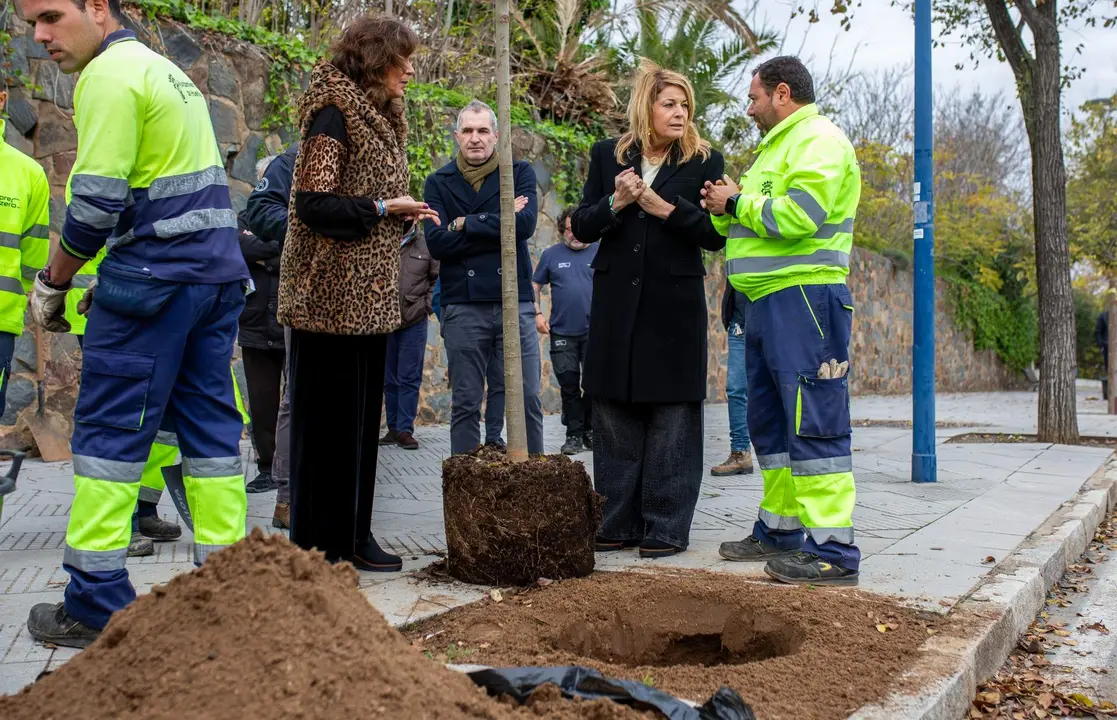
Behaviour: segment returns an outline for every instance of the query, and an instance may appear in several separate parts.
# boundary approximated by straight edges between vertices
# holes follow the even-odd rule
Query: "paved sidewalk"
[[[942,612],[959,601],[1049,516],[1072,498],[1109,456],[1108,450],[1040,444],[960,445],[943,441],[971,429],[983,432],[1035,432],[1036,402],[1035,393],[947,394],[938,397],[938,420],[960,427],[939,428],[939,483],[922,486],[910,482],[911,431],[902,427],[875,426],[854,429],[854,465],[858,486],[855,525],[863,556],[861,588],[907,597],[911,602]],[[0,692],[14,692],[45,670],[66,661],[74,651],[46,648],[30,640],[23,623],[32,604],[59,601],[67,576],[60,568],[67,516],[73,493],[70,465],[27,463],[16,492],[7,498],[0,526]],[[440,465],[449,450],[446,426],[419,428],[420,451],[382,448],[373,529],[383,545],[405,556],[404,575],[362,574],[362,589],[392,623],[405,623],[484,596],[485,588],[448,584],[430,585],[409,576],[444,550]],[[673,566],[711,569],[762,578],[761,565],[727,563],[716,554],[719,542],[749,534],[763,489],[759,473],[749,476],[706,478],[693,526],[691,550],[668,560],[642,561],[632,552],[598,556],[601,570]],[[157,544],[154,557],[129,560],[129,571],[140,593],[192,568],[188,536],[175,543]],[[1117,436],[1117,418],[1106,416],[1099,383],[1081,383],[1079,389],[1080,428],[1084,434]],[[852,414],[857,420],[902,421],[911,418],[911,397],[855,397]],[[728,426],[725,405],[709,405],[706,410],[706,468],[724,461],[728,450]],[[269,529],[275,493],[249,496],[249,525]],[[557,452],[564,438],[557,416],[546,417],[546,451]],[[174,507],[165,498],[160,512],[173,517]],[[591,454],[578,455],[592,472]]]

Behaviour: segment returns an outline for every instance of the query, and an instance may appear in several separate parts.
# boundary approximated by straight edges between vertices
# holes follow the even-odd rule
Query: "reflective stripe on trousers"
[[[194,562],[200,565],[212,553],[236,542],[244,537],[247,508],[247,502],[241,458],[237,456],[225,458],[195,458],[183,457],[183,478],[187,500],[194,521]]]

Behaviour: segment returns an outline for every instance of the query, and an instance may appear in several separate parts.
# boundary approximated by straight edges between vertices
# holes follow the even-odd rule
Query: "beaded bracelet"
[[[386,206],[384,200],[376,200],[375,202],[377,206],[379,216],[386,216]]]

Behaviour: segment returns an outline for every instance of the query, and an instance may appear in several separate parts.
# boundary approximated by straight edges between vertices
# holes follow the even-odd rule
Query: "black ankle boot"
[[[353,558],[347,558],[359,571],[380,572],[397,572],[402,570],[402,558],[382,550],[371,534],[365,544],[358,549]]]

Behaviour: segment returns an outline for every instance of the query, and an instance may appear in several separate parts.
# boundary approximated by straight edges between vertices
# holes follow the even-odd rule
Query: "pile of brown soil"
[[[348,564],[330,566],[320,554],[301,551],[280,535],[266,536],[257,529],[246,540],[210,557],[204,567],[159,586],[114,617],[99,640],[62,667],[14,696],[0,697],[0,717],[10,720],[35,720],[78,715],[89,718],[148,718],[154,720],[177,720],[185,715],[201,718],[352,718],[361,717],[507,720],[539,716],[532,708],[511,708],[488,696],[466,676],[449,670],[423,656],[389,625],[358,590],[356,571]],[[565,707],[546,704],[545,718],[614,718],[588,703],[567,702]]]
[[[901,687],[899,678],[918,656],[920,647],[943,619],[901,607],[882,597],[852,591],[752,583],[735,575],[680,571],[660,573],[600,573],[505,597],[501,602],[484,601],[423,621],[405,632],[419,645],[430,633],[439,633],[431,646],[453,644],[472,651],[470,662],[493,666],[577,664],[595,668],[607,676],[641,681],[681,698],[704,703],[722,684],[734,689],[765,720],[822,720],[841,718]]]
[[[527,462],[513,464],[500,452],[485,447],[473,454],[453,456],[443,463],[443,499],[447,552],[447,565],[450,575],[465,582],[494,585],[527,585],[540,578],[559,579],[584,577],[595,569],[594,537],[601,520],[602,498],[595,493],[585,466],[561,455],[530,458]]]

